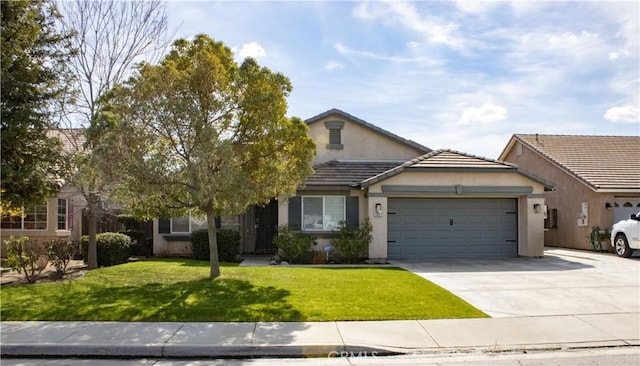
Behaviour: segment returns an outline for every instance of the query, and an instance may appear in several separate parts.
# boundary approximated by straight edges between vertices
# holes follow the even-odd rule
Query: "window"
[[[172,218],[171,219],[171,233],[189,233],[191,232],[190,225],[190,217],[186,216],[188,217]]]
[[[207,229],[207,220],[194,218],[190,216],[186,216],[182,217],[175,217],[171,218],[170,225],[171,225],[170,232],[172,234],[186,234],[196,230],[203,229]]]
[[[332,231],[338,228],[340,221],[345,220],[345,196],[304,196],[302,199],[302,227],[304,231]]]
[[[47,230],[47,212],[48,208],[47,203],[41,203],[23,208],[21,216],[6,217],[2,219],[1,229],[28,230]]]
[[[67,218],[67,199],[58,199],[57,216],[57,229],[60,230],[66,230],[68,229]]]
[[[340,121],[325,121],[325,126],[329,131],[329,143],[327,146],[328,149],[343,149],[343,146],[341,136],[341,132],[344,127],[344,122]]]
[[[341,130],[339,129],[330,129],[329,132],[329,141],[330,145],[341,145]]]

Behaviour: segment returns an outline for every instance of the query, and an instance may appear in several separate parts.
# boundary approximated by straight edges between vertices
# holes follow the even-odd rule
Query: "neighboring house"
[[[367,254],[371,260],[382,262],[388,259],[473,258],[500,258],[522,256],[538,257],[543,255],[544,192],[552,189],[551,184],[526,172],[514,165],[449,150],[434,151],[415,142],[405,139],[337,109],[333,109],[307,120],[310,135],[316,143],[318,153],[314,161],[315,173],[309,177],[293,198],[275,200],[263,207],[252,207],[238,218],[229,218],[231,225],[239,227],[243,253],[274,253],[272,241],[278,226],[285,225],[315,236],[318,251],[333,239],[338,223],[343,220],[352,225],[359,225],[366,218],[371,219],[374,237]],[[188,218],[155,221],[154,254],[188,254],[190,232],[204,224]]]
[[[590,238],[594,227],[608,229],[616,222],[640,211],[640,136],[591,136],[569,135],[514,134],[497,160],[511,162],[542,178],[553,182],[557,190],[545,192],[545,200],[547,207],[547,219],[545,223],[545,245],[582,249],[591,249]]]
[[[11,236],[28,236],[30,239],[40,241],[64,238],[78,243],[82,232],[82,210],[85,206],[85,202],[78,190],[60,180],[60,190],[57,196],[51,198],[39,204],[23,208],[23,215],[3,218],[0,225],[1,229],[0,239],[2,243]],[[56,137],[60,139],[64,151],[68,153],[76,151],[78,144],[84,143],[84,129],[66,129],[64,130],[50,130],[48,134],[51,137]],[[6,257],[6,248],[2,245],[1,257]]]

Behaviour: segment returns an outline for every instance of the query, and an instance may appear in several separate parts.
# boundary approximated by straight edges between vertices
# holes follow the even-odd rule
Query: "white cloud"
[[[432,65],[437,64],[437,62],[427,57],[421,56],[402,56],[386,55],[378,54],[374,52],[358,50],[353,49],[346,46],[340,43],[334,44],[334,49],[344,56],[348,56],[350,55],[372,59],[381,61],[385,61],[401,63],[416,63],[428,65]]]
[[[530,32],[521,38],[521,49],[531,52],[540,52],[548,54],[563,54],[570,55],[574,54],[577,56],[591,55],[596,52],[600,52],[605,46],[600,38],[599,34],[586,31],[576,32],[550,33]]]
[[[470,107],[464,110],[460,118],[457,123],[461,125],[468,125],[474,123],[488,123],[497,122],[506,119],[507,115],[507,110],[503,107],[489,103],[485,103],[479,107]]]
[[[636,123],[640,122],[640,108],[630,105],[624,105],[626,106],[614,107],[610,108],[604,113],[603,117],[607,120],[612,122],[629,123]]]
[[[256,58],[263,57],[267,55],[265,50],[259,43],[255,42],[245,43],[238,51],[238,53],[236,48],[233,49],[234,53],[236,53],[240,59],[244,59],[248,57]]]
[[[618,59],[621,56],[627,56],[631,53],[628,50],[624,49],[618,52],[610,52],[609,55],[609,60],[613,61]]]
[[[422,33],[429,42],[436,44],[444,44],[456,48],[461,48],[463,44],[462,39],[456,35],[458,24],[452,22],[444,23],[434,19],[425,19],[420,15],[412,4],[404,2],[394,1],[387,2],[387,4],[403,25],[418,32]]]
[[[488,1],[468,0],[456,0],[455,3],[456,7],[463,12],[467,13],[476,14],[480,14],[485,13],[492,9],[501,3]]]
[[[355,18],[367,21],[379,21],[386,24],[398,24],[420,34],[428,42],[434,44],[443,44],[458,49],[463,48],[464,44],[463,38],[458,35],[459,25],[454,22],[450,22],[432,15],[423,15],[419,13],[414,4],[403,1],[385,1],[383,2],[371,2],[361,3],[352,10],[352,14]]]
[[[338,62],[334,61],[330,61],[325,64],[324,69],[330,71],[341,68],[344,68],[344,65]]]

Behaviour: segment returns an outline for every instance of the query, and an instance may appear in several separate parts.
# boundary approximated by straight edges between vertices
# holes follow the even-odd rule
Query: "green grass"
[[[82,278],[71,281],[14,286],[2,286],[0,290],[0,317],[2,321],[15,320],[65,320],[122,321],[312,321],[424,319],[487,317],[482,312],[442,288],[402,269],[391,267],[360,268],[244,267],[223,264],[220,278],[208,279],[208,262],[188,260],[163,259],[137,262],[90,271]]]

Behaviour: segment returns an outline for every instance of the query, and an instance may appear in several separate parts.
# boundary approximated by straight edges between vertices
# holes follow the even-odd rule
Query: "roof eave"
[[[504,161],[509,152],[513,149],[514,146],[517,141],[517,137],[516,134],[513,134],[510,139],[509,141],[499,156],[497,160],[500,161]]]

